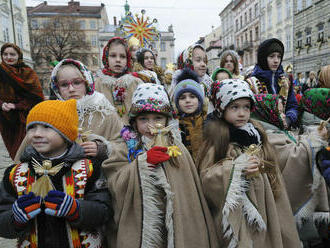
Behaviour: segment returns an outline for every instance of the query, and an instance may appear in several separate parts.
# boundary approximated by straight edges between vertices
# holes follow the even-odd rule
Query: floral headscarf
[[[196,48],[199,48],[205,51],[205,48],[200,44],[195,44],[190,46],[185,50],[180,55],[178,59],[178,69],[182,69],[186,66],[193,70],[194,70],[192,59],[193,54],[193,50]],[[206,59],[207,60],[207,56]],[[206,62],[207,65],[207,61]]]
[[[131,68],[131,54],[128,48],[127,42],[122,38],[120,37],[114,37],[109,40],[107,44],[104,48],[103,51],[102,62],[104,66],[103,71],[102,69],[103,74],[111,76],[116,77],[116,78],[128,73]],[[114,72],[109,68],[109,64],[108,60],[109,56],[109,49],[111,45],[112,41],[113,42],[117,40],[120,41],[120,42],[125,48],[126,53],[127,57],[127,63],[125,68],[123,72],[118,73]]]
[[[87,93],[88,95],[92,95],[95,89],[95,84],[94,79],[92,74],[83,63],[77,60],[71,59],[65,59],[61,61],[54,67],[54,68],[51,75],[51,88],[57,97],[58,99],[62,99],[61,95],[60,95],[57,83],[57,74],[61,66],[71,64],[77,67],[77,68],[82,74],[84,78],[87,82]]]
[[[310,112],[311,113],[324,120],[327,120],[330,116],[330,89],[328,88],[314,88],[305,91],[301,101],[306,111]]]

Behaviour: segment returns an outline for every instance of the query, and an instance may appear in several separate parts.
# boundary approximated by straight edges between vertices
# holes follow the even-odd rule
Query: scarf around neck
[[[261,136],[259,132],[254,126],[252,123],[248,123],[243,126],[238,128],[237,128],[230,124],[229,126],[230,138],[230,142],[233,142],[238,144],[243,147],[247,147],[251,145],[251,144],[255,144],[257,145],[261,143]]]

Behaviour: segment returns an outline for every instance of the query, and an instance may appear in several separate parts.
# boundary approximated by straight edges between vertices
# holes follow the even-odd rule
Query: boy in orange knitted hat
[[[18,247],[102,247],[102,236],[99,230],[109,220],[109,198],[99,165],[95,167],[90,160],[86,159],[83,148],[75,142],[78,135],[78,116],[75,100],[62,101],[56,100],[40,102],[29,113],[26,124],[27,132],[27,137],[29,144],[21,157],[21,163],[13,165],[6,169],[0,189],[0,236],[7,238],[18,238]]]

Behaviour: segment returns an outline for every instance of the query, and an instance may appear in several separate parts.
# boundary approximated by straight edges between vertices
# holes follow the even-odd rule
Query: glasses
[[[69,87],[70,85],[74,88],[79,88],[83,86],[84,85],[86,85],[86,81],[82,79],[75,79],[71,81],[64,81],[58,82],[58,87],[65,90],[70,88]]]

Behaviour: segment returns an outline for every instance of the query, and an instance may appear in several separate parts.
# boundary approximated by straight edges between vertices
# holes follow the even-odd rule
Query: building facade
[[[232,7],[234,23],[234,29],[235,49],[241,57],[241,62],[244,69],[255,65],[257,61],[257,50],[260,43],[260,28],[259,15],[260,11],[259,6],[259,0],[235,0]]]
[[[232,0],[222,11],[219,15],[220,16],[221,24],[221,29],[222,47],[222,51],[230,49],[235,49],[235,43],[234,34],[235,36],[234,29],[234,21],[232,8],[233,8],[234,1]]]
[[[285,51],[283,61],[283,65],[289,64],[293,64],[293,0],[260,0],[260,26],[261,30],[260,35],[260,40],[261,42],[267,39],[272,38],[276,38],[282,41],[285,47]]]
[[[295,73],[302,72],[307,77],[310,71],[318,72],[322,66],[329,65],[330,63],[330,1],[326,0],[294,0],[293,10],[294,8],[294,40],[293,44],[294,54],[293,64]]]
[[[100,32],[109,22],[104,3],[99,6],[81,6],[79,1],[71,1],[66,5],[48,5],[47,1],[45,1],[34,7],[27,7],[27,12],[30,28],[31,36],[35,31],[36,33],[55,17],[72,18],[80,24],[80,31],[84,33],[85,41],[89,43],[89,48],[76,52],[84,54],[82,61],[92,72],[96,72],[101,66],[102,60],[99,43]],[[47,87],[52,66],[49,65],[49,61],[44,61],[44,63],[36,69],[36,71],[41,80],[44,87]]]
[[[28,23],[26,9],[25,0],[0,0],[0,27],[1,31],[0,36],[0,47],[5,43],[9,42],[14,43],[21,48],[23,54],[24,62],[32,67],[33,67],[33,62],[31,58],[30,45],[29,33],[28,28]]]
[[[222,48],[221,31],[221,26],[214,28],[212,32],[204,37],[204,45],[205,47],[208,60],[208,64],[207,66],[210,74],[211,73],[216,69],[216,68],[220,66],[220,59],[219,54]]]

